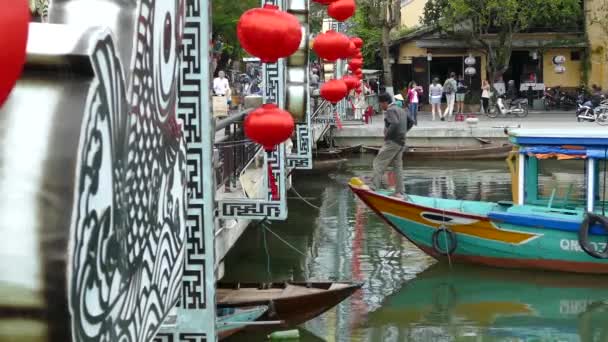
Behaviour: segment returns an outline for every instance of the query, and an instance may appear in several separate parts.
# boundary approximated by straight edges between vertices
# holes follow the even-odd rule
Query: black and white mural
[[[79,146],[75,197],[71,226],[69,278],[69,304],[72,317],[73,341],[148,341],[152,339],[168,313],[175,305],[179,296],[184,255],[186,196],[186,149],[181,127],[176,118],[177,90],[184,8],[181,1],[143,0],[139,4],[130,81],[126,83],[123,77],[121,65],[110,35],[98,42],[91,57],[95,78],[88,93]]]

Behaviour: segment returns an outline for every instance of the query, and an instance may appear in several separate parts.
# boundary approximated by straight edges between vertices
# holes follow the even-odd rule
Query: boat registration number
[[[579,243],[578,240],[562,239],[560,241],[560,248],[563,250],[567,251],[584,252]],[[603,251],[606,247],[606,243],[600,242],[598,243],[594,242],[590,242],[594,249],[599,251]]]

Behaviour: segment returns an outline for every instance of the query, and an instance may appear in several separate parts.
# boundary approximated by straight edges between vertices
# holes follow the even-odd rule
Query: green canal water
[[[608,298],[608,277],[586,276],[556,273],[495,269],[466,266],[452,266],[434,261],[393,231],[352,195],[346,184],[352,176],[371,176],[371,155],[361,155],[352,159],[340,170],[295,177],[295,189],[319,209],[309,206],[290,192],[288,221],[271,223],[270,229],[295,248],[290,247],[271,234],[258,227],[250,227],[227,256],[225,281],[342,280],[363,282],[362,289],[327,313],[299,327],[302,341],[582,341],[608,341]],[[415,194],[490,201],[510,199],[510,179],[505,162],[441,162],[407,162],[405,175],[407,192]],[[546,193],[556,186],[558,195],[573,184],[575,197],[582,192],[583,170],[575,163],[547,163],[542,169],[539,192]],[[242,333],[231,337],[229,341],[264,341],[265,334]]]

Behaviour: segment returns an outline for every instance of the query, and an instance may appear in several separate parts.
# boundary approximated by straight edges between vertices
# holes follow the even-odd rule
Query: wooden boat
[[[266,329],[283,328],[300,324],[305,322],[323,313],[338,304],[360,288],[362,284],[352,283],[323,282],[299,283],[290,282],[286,283],[272,283],[268,284],[252,283],[238,283],[234,284],[224,283],[217,283],[216,298],[218,308],[241,307],[260,305],[268,305],[269,309],[258,319],[263,321],[276,320],[284,321],[280,324],[262,326]]]
[[[459,326],[485,327],[478,340],[494,340],[500,331],[503,340],[520,337],[516,340],[559,341],[592,341],[584,337],[596,336],[593,332],[607,327],[608,318],[605,301],[608,296],[608,277],[550,272],[540,272],[500,269],[466,265],[454,265],[450,267],[442,263],[437,263],[419,274],[396,293],[387,298],[380,309],[370,315],[371,324],[378,323],[395,326],[397,331],[415,326],[425,326],[429,328],[448,325],[451,331],[457,331]]]
[[[513,201],[496,203],[447,199],[409,195],[405,200],[391,197],[384,191],[373,191],[358,178],[351,179],[350,186],[353,192],[392,227],[428,254],[440,260],[481,264],[498,267],[540,269],[584,273],[608,274],[608,254],[607,245],[608,219],[588,213],[600,213],[606,198],[600,198],[599,165],[608,166],[608,131],[587,129],[581,131],[573,130],[556,131],[548,130],[514,130],[510,132],[510,140],[519,150],[512,155],[518,162],[510,165],[513,181]],[[585,171],[586,195],[581,199],[571,198],[568,193],[557,199],[555,190],[548,198],[538,194],[538,173],[540,161],[549,158],[578,160],[580,169]]]
[[[320,149],[316,150],[313,154],[314,158],[320,160],[337,159],[341,159],[349,156],[355,153],[359,153],[361,150],[363,145],[359,145],[344,147],[339,147]]]
[[[464,147],[460,148],[444,147],[408,147],[407,151],[404,155],[404,159],[410,160],[415,159],[439,159],[462,160],[480,160],[503,159],[507,157],[513,146],[509,143],[491,143],[489,144],[481,144],[477,147]],[[377,153],[381,147],[362,146],[362,150],[365,152]]]
[[[238,332],[246,327],[250,323],[255,321],[259,318],[268,310],[268,306],[259,306],[239,308],[219,308],[217,311],[217,318],[216,322],[217,332],[219,339],[224,339]]]

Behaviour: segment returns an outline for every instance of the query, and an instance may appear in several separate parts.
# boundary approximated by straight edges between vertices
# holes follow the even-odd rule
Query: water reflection
[[[495,341],[504,339],[555,341],[605,341],[608,331],[608,301],[608,279],[588,276],[495,269],[455,265],[451,270],[447,264],[435,264],[420,274],[397,293],[388,297],[382,308],[370,315],[371,341],[386,341],[410,339],[429,341],[447,341],[478,337],[472,340]],[[386,330],[399,331],[394,339],[382,338]]]
[[[455,273],[436,265],[426,271],[435,262],[389,228],[372,212],[352,195],[346,185],[351,176],[371,177],[371,157],[366,155],[350,161],[348,169],[321,177],[297,177],[295,186],[300,194],[319,206],[320,210],[313,209],[295,197],[289,200],[289,220],[272,224],[271,229],[305,254],[299,254],[268,233],[265,250],[263,230],[254,228],[247,231],[226,259],[226,280],[257,281],[305,280],[352,280],[365,282],[362,289],[335,309],[304,325],[308,336],[300,341],[312,341],[320,338],[330,341],[509,341],[518,339],[509,335],[511,330],[523,335],[527,325],[530,332],[549,329],[548,319],[556,312],[544,308],[553,304],[541,305],[527,298],[550,296],[555,298],[596,301],[608,293],[592,290],[592,297],[585,297],[586,290],[578,289],[575,297],[558,297],[556,293],[568,293],[567,289],[559,289],[560,279],[566,284],[575,278],[562,274],[536,276],[529,273],[508,273],[518,280],[508,283],[492,280],[495,273],[508,272],[501,270],[486,270],[464,271],[469,284],[480,287],[463,290],[460,279],[446,289],[427,280],[432,277],[435,283],[449,282]],[[408,193],[475,200],[494,201],[510,199],[510,176],[503,161],[491,162],[463,162],[413,163],[406,166],[405,182]],[[595,335],[599,313],[579,310],[578,315],[560,316],[560,325],[578,326],[588,325]],[[495,313],[490,310],[496,302],[503,313],[517,313],[528,308],[533,314],[495,316],[492,321],[482,318]],[[230,341],[265,341],[265,335],[240,334]],[[474,298],[459,305],[457,311],[449,306],[468,295],[479,291],[485,302]],[[601,278],[583,277],[591,284],[604,284],[607,280]],[[407,303],[417,300],[421,309],[399,304],[402,297]],[[547,175],[559,170],[548,165],[542,172]],[[555,177],[542,177],[538,181],[544,186]],[[575,334],[569,333],[574,340],[588,341]],[[576,301],[564,306],[578,307]],[[453,298],[451,289],[455,289],[458,296]],[[534,281],[549,276],[546,282]],[[409,290],[411,286],[417,287],[416,293]],[[592,318],[583,320],[581,314]],[[559,172],[569,172],[560,167]],[[529,291],[530,297],[522,296]],[[596,310],[603,311],[601,304]]]

